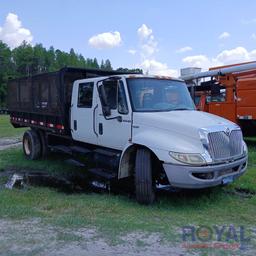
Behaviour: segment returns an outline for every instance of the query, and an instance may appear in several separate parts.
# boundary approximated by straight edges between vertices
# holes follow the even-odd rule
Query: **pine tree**
[[[0,108],[6,107],[6,100],[7,86],[6,86],[9,76],[12,76],[13,72],[11,60],[11,51],[9,47],[7,45],[0,41]]]
[[[113,70],[112,65],[111,67],[111,63],[109,59],[108,58],[105,62],[105,63],[104,67],[105,65],[104,69],[106,70],[110,70],[109,71]]]
[[[40,73],[45,72],[50,72],[58,70],[66,66],[70,66],[84,68],[90,68],[108,70],[113,70],[111,63],[109,59],[105,60],[106,61],[102,60],[99,66],[97,58],[87,58],[85,59],[83,55],[77,54],[72,47],[68,53],[67,52],[56,49],[52,46],[47,50],[42,44],[37,44],[33,46],[24,41],[21,45],[17,47],[12,50],[4,43],[0,39],[0,108],[6,105],[7,81],[11,78],[22,77]],[[119,71],[125,71],[129,72],[129,69],[118,68]],[[134,71],[142,72],[141,70],[135,69]]]

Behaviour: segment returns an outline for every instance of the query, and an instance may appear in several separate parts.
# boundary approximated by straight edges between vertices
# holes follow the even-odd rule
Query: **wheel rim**
[[[26,155],[30,155],[31,153],[31,144],[29,138],[25,138],[24,141],[24,150]]]

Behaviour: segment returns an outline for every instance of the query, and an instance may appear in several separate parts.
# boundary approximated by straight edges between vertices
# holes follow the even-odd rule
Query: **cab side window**
[[[93,93],[93,89],[94,83],[92,82],[88,82],[90,83],[83,83],[79,84],[78,95],[78,107],[83,108],[90,108],[92,107]]]

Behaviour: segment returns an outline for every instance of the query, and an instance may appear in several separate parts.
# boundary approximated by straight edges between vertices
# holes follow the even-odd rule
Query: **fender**
[[[118,179],[120,179],[128,177],[132,175],[134,170],[134,166],[136,154],[136,149],[139,147],[143,147],[147,148],[156,155],[156,156],[161,162],[161,156],[166,155],[165,157],[168,157],[168,160],[170,157],[168,151],[151,148],[146,145],[142,143],[138,144],[139,143],[129,143],[128,145],[127,143],[122,153],[120,158],[118,174]]]
[[[182,152],[186,152],[188,153],[193,152],[199,153],[203,152],[203,148],[201,142],[193,138],[189,137],[179,137],[177,132],[175,133],[169,131],[164,129],[160,129],[155,127],[151,127],[144,125],[140,125],[140,129],[133,133],[132,142],[127,144],[126,145],[122,152],[119,165],[118,179],[129,177],[132,173],[134,168],[135,156],[136,149],[139,145],[147,148],[156,155],[156,156],[161,162],[177,164],[181,164],[169,156],[169,151]],[[198,152],[198,148],[202,149]]]

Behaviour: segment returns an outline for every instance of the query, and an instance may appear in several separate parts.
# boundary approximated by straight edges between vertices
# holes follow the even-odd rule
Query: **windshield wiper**
[[[175,111],[178,110],[193,110],[189,108],[174,108],[176,109],[171,109]]]

